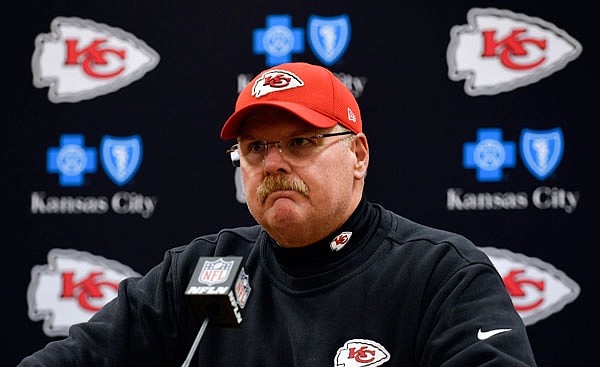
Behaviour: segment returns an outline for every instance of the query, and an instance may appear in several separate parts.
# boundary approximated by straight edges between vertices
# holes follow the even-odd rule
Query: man
[[[216,234],[201,237],[184,246],[167,251],[163,262],[141,278],[130,278],[121,283],[118,297],[96,314],[89,322],[73,326],[67,339],[52,343],[23,361],[21,366],[179,366],[184,360],[201,325],[184,294],[199,257],[242,256],[252,293],[244,305],[243,323],[234,328],[208,327],[200,340],[193,364],[200,366],[510,366],[536,366],[524,324],[514,308],[499,275],[487,257],[463,236],[419,225],[366,200],[363,190],[369,159],[369,147],[363,130],[360,110],[350,91],[325,68],[304,63],[288,63],[261,72],[240,94],[234,112],[222,128],[221,138],[238,140],[230,151],[233,162],[240,166],[248,208],[259,225],[246,228],[225,229]]]

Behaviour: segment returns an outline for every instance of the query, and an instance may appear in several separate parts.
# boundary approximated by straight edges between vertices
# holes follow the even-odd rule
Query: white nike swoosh
[[[483,332],[480,327],[477,334],[477,338],[480,340],[485,340],[489,338],[498,334],[506,332],[511,330],[513,329],[495,329]]]

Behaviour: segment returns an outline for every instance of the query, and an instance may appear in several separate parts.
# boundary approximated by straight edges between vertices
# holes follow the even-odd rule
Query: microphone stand
[[[209,316],[205,317],[205,318],[195,339],[185,361],[183,362],[182,367],[189,367],[189,366],[197,348],[209,321]]]

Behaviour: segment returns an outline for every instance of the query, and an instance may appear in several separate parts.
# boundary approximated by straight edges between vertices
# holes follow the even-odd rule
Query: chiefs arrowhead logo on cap
[[[288,71],[282,70],[271,70],[271,71],[264,73],[261,77],[256,80],[252,89],[252,95],[258,98],[270,93],[303,86],[304,86],[304,82],[296,75]]]

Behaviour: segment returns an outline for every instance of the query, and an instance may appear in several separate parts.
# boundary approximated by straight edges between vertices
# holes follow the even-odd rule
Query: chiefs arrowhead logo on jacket
[[[386,362],[390,359],[390,354],[383,346],[376,342],[364,339],[353,339],[347,341],[344,346],[338,349],[334,362],[334,366],[354,367],[379,366]]]

